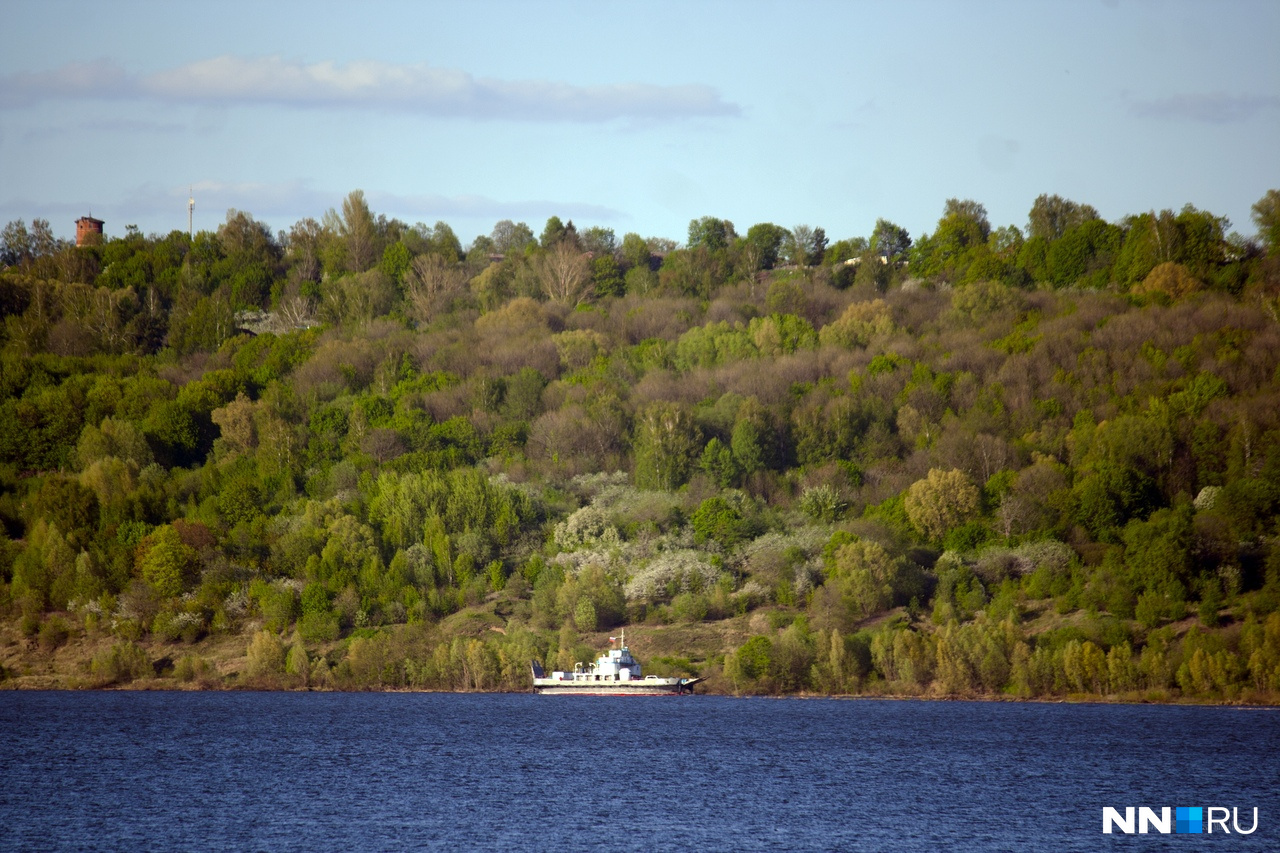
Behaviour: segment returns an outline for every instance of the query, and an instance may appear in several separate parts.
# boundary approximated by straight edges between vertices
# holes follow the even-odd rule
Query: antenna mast
[[[188,219],[189,238],[193,239],[194,235],[193,230],[193,211],[194,205],[193,188],[189,188]]]

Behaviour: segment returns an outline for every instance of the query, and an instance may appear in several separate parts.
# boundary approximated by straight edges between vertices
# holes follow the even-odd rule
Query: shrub
[[[297,630],[302,639],[307,642],[316,643],[336,640],[340,634],[340,622],[338,614],[332,610],[304,612],[297,622]]]
[[[744,509],[745,502],[740,495],[730,495],[737,500],[731,500],[719,494],[704,501],[689,519],[694,532],[695,542],[702,544],[709,542],[715,542],[727,549],[752,538],[757,531],[757,523]]]
[[[848,503],[842,497],[837,489],[830,485],[824,484],[818,486],[805,489],[800,498],[799,507],[804,513],[817,522],[830,524],[840,518],[848,508]]]
[[[246,672],[250,677],[274,677],[283,673],[285,664],[285,654],[283,644],[278,636],[269,631],[263,630],[254,635],[247,648],[248,662]]]
[[[65,621],[57,617],[53,617],[40,626],[38,637],[38,642],[43,650],[50,652],[65,644],[70,635],[70,631]]]
[[[173,675],[176,680],[185,683],[196,681],[204,685],[214,685],[218,679],[217,669],[206,659],[193,655],[183,655],[174,665]]]
[[[709,590],[719,577],[719,572],[700,552],[692,550],[682,550],[662,553],[637,573],[624,587],[624,593],[628,601],[645,600],[665,600],[683,592]]]
[[[155,672],[144,650],[132,641],[116,642],[111,649],[101,652],[93,657],[90,664],[90,672],[102,686],[113,684],[124,684]]]
[[[554,535],[555,543],[561,550],[570,551],[585,547],[603,546],[607,547],[619,544],[620,538],[617,529],[608,522],[608,518],[602,510],[594,506],[586,506],[574,512],[562,522],[556,525]]]

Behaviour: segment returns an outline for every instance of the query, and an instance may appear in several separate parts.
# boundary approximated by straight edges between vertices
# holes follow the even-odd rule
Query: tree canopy
[[[92,686],[157,676],[211,686],[524,689],[529,659],[570,667],[622,624],[660,649],[652,671],[705,675],[715,691],[1070,696],[1275,702],[1280,685],[1280,274],[1276,261],[1276,190],[1254,205],[1255,239],[1193,205],[1104,221],[1093,207],[1045,193],[1032,203],[1026,227],[995,224],[975,199],[947,199],[935,229],[916,238],[883,217],[861,234],[757,222],[740,235],[728,219],[693,218],[685,243],[549,218],[540,232],[506,219],[464,247],[447,222],[409,224],[374,213],[361,192],[279,234],[237,209],[213,232],[143,235],[135,229],[80,248],[56,239],[47,221],[11,222],[0,233],[0,611],[0,680]]]

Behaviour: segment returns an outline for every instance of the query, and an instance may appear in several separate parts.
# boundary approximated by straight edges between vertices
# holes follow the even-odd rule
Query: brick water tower
[[[95,245],[101,244],[102,240],[104,221],[87,215],[76,220],[76,246]]]

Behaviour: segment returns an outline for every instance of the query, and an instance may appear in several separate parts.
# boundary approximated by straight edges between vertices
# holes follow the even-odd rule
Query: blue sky
[[[1096,207],[1105,219],[1190,203],[1231,219],[1233,229],[1251,236],[1250,206],[1280,182],[1280,6],[1273,0],[1071,0],[1067,2],[874,2],[310,3],[8,2],[6,6],[6,50],[0,54],[0,221],[46,217],[62,237],[73,234],[75,217],[92,212],[117,237],[128,223],[158,234],[186,227],[188,187],[194,187],[196,229],[213,229],[236,207],[279,229],[337,206],[351,189],[363,189],[374,211],[412,222],[449,221],[465,243],[501,219],[525,220],[539,233],[548,216],[683,241],[690,218],[713,215],[732,220],[741,233],[756,222],[823,227],[832,240],[868,234],[882,216],[918,235],[933,230],[947,197],[973,198],[986,206],[993,225],[1024,225],[1036,195],[1051,192]]]

